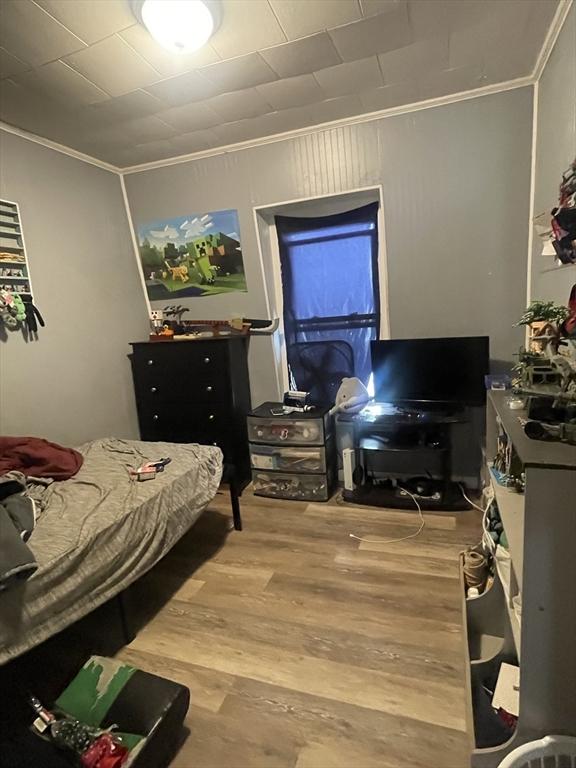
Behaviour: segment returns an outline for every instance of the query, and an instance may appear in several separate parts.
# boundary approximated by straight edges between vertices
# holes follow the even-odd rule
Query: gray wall
[[[576,5],[572,5],[559,37],[539,81],[534,202],[534,215],[550,211],[558,201],[558,189],[562,174],[576,157]],[[553,269],[553,257],[541,256],[542,244],[538,238],[534,238],[532,260],[532,274],[531,299],[552,300],[563,304],[567,302],[571,286],[576,282],[576,265]]]
[[[27,249],[35,301],[46,321],[38,340],[26,343],[21,332],[6,333],[0,340],[0,433],[5,434],[32,434],[69,444],[109,435],[134,438],[138,435],[128,355],[128,341],[143,338],[148,332],[147,311],[134,258],[119,179],[116,175],[8,133],[0,131],[0,197],[18,202]]]
[[[238,208],[249,292],[188,300],[196,317],[213,317],[243,314],[254,316],[267,314],[263,274],[271,269],[270,263],[261,264],[258,253],[253,208],[261,205],[346,191],[375,184],[383,186],[388,261],[391,334],[395,337],[490,334],[494,359],[509,360],[522,341],[522,331],[512,327],[525,305],[526,287],[527,223],[529,215],[532,91],[529,87],[377,121],[316,132],[306,136],[126,176],[126,184],[135,225],[159,218],[229,208]],[[250,360],[253,402],[276,396],[272,346],[268,339],[252,339]]]

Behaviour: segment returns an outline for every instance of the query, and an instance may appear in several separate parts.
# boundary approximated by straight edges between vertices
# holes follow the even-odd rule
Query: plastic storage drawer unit
[[[287,499],[313,501],[327,501],[331,492],[331,472],[327,475],[319,474],[306,474],[267,472],[253,470],[252,475],[254,494],[269,497],[275,497]]]
[[[254,494],[262,496],[295,500],[326,501],[330,498],[334,483],[335,444],[332,435],[332,422],[328,408],[318,408],[308,412],[283,413],[282,403],[265,403],[251,412],[248,418],[248,432]]]
[[[322,446],[300,446],[296,447],[286,446],[275,446],[259,444],[250,444],[251,467],[255,469],[291,472],[325,473],[327,468],[326,457],[326,449]]]

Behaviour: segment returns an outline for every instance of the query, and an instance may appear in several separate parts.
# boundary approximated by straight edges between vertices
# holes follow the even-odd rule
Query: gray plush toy
[[[370,402],[371,398],[366,387],[361,380],[355,377],[344,377],[336,395],[336,403],[329,413],[334,414],[340,412],[353,414],[358,413]]]

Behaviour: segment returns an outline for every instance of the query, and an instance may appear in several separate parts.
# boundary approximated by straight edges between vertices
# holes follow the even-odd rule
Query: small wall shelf
[[[32,293],[29,268],[22,231],[19,207],[17,203],[8,201],[0,200],[0,289],[27,295]]]

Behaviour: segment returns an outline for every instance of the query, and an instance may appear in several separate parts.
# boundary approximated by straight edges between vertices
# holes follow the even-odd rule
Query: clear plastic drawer
[[[298,447],[259,445],[250,444],[251,465],[254,469],[280,471],[314,473],[326,472],[326,452],[324,447]]]
[[[326,501],[330,495],[330,484],[327,475],[301,474],[286,474],[253,470],[252,475],[254,494],[262,496],[297,500],[318,501]]]
[[[248,434],[250,442],[274,444],[312,444],[321,445],[325,442],[324,433],[324,424],[322,419],[309,419],[303,420],[274,418],[248,417]]]

